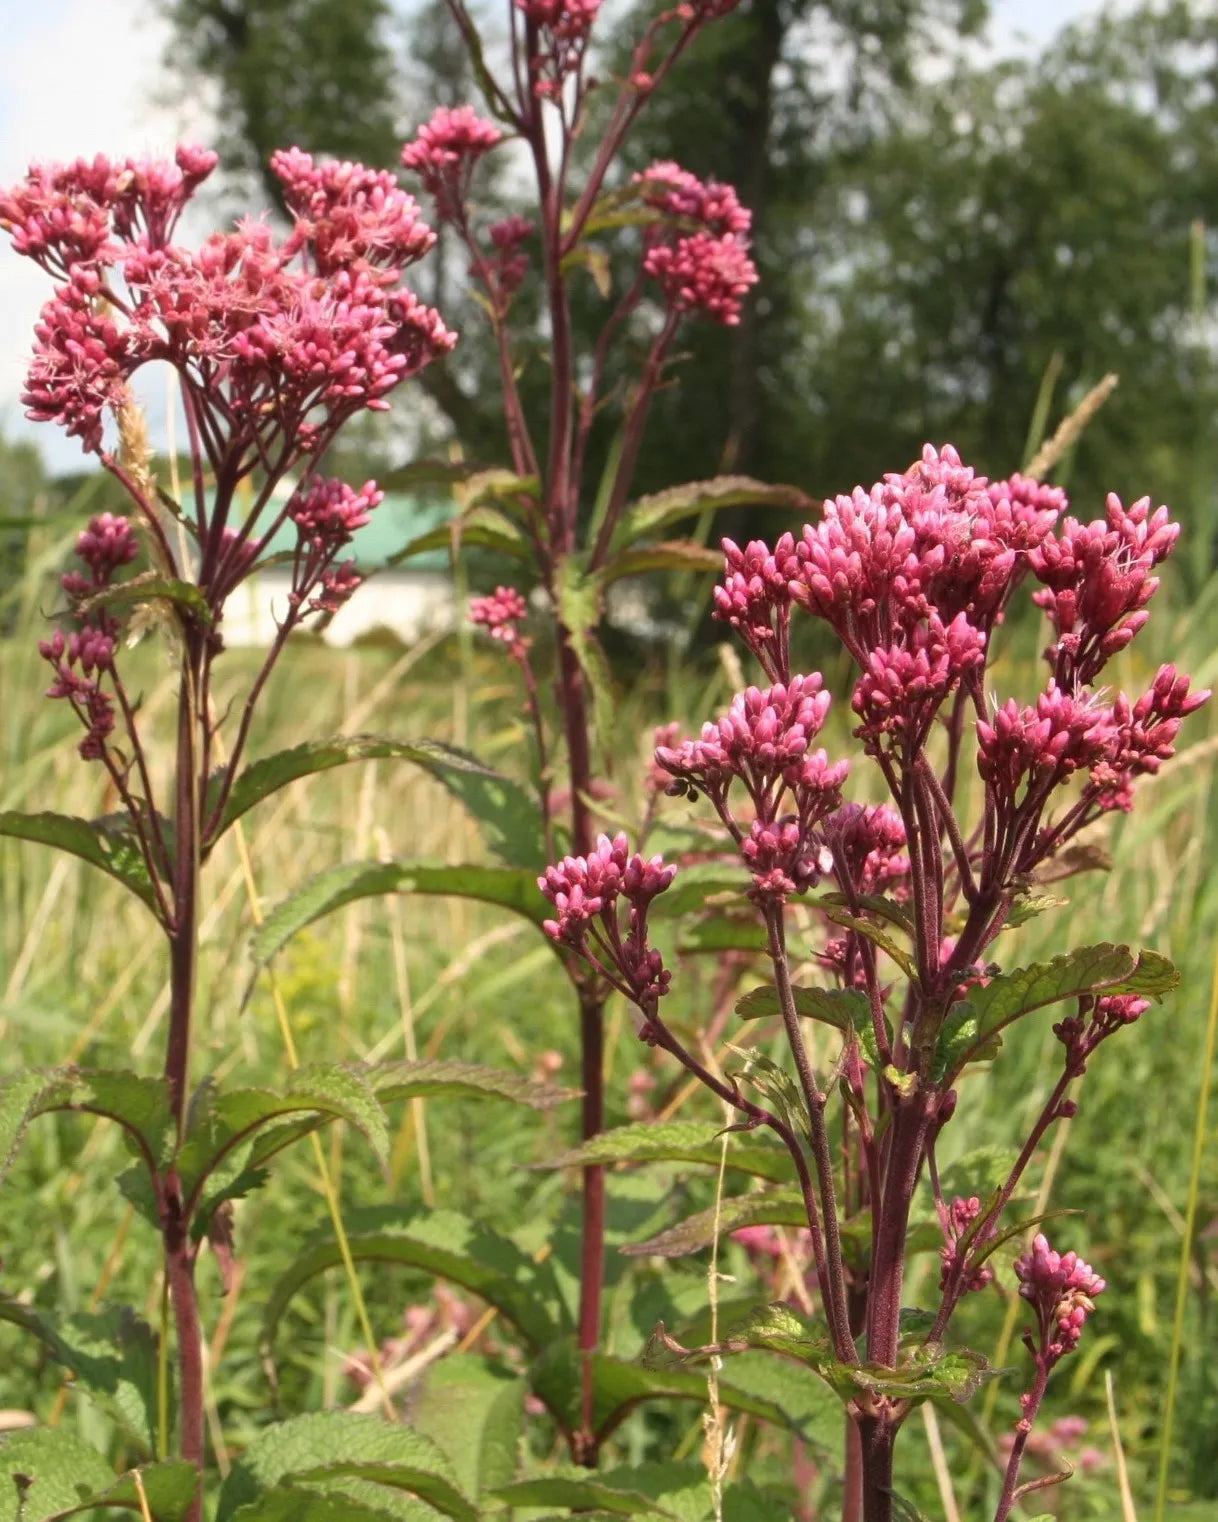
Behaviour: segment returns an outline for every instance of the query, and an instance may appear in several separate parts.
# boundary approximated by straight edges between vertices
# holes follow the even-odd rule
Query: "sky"
[[[207,101],[166,86],[161,67],[168,39],[167,24],[149,0],[0,0],[0,185],[18,181],[32,160],[69,159],[102,151],[112,156],[163,155],[179,140],[207,142],[212,115]],[[9,438],[35,437],[54,471],[81,468],[79,445],[49,426],[24,421],[19,396],[34,323],[49,292],[44,274],[0,243],[0,433]],[[992,0],[993,39],[996,50],[1005,53],[1038,47],[1064,24],[1100,8],[1098,0]]]

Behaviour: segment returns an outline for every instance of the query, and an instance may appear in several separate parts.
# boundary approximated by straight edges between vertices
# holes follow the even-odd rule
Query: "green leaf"
[[[344,1119],[363,1133],[382,1162],[388,1158],[389,1138],[384,1111],[364,1072],[358,1067],[335,1065],[304,1066],[293,1072],[283,1092],[251,1087],[217,1094],[209,1084],[201,1088],[192,1104],[185,1135],[176,1159],[176,1166],[188,1204],[194,1201],[205,1179],[213,1191],[223,1188],[248,1167],[257,1167],[263,1159],[256,1140],[260,1128],[304,1112],[330,1119]],[[201,1230],[206,1228],[206,1219],[197,1223]]]
[[[549,1169],[626,1162],[674,1162],[697,1163],[719,1168],[722,1152],[723,1127],[713,1122],[687,1121],[648,1121],[604,1131],[590,1141],[533,1167]],[[786,1148],[756,1141],[746,1142],[734,1135],[728,1141],[726,1166],[779,1184],[790,1178],[793,1166]]]
[[[656,921],[677,919],[702,909],[712,900],[733,899],[740,907],[747,904],[746,894],[750,881],[748,875],[739,867],[726,866],[720,862],[683,865],[670,888],[653,902],[650,914]],[[690,841],[674,842],[674,852],[687,849]],[[756,923],[755,911],[751,912],[752,923]]]
[[[6,1297],[0,1299],[0,1319],[16,1325],[35,1337],[104,1411],[120,1424],[126,1434],[146,1452],[154,1451],[157,1426],[157,1338],[149,1325],[127,1306],[105,1305],[97,1310],[56,1317]]]
[[[601,578],[605,586],[625,577],[669,570],[718,573],[723,567],[723,551],[713,549],[694,540],[678,540],[633,546],[613,557],[602,569]]]
[[[871,1023],[871,1008],[869,998],[859,990],[796,986],[792,989],[797,1015],[830,1025],[841,1032],[869,1027]],[[780,1017],[781,1011],[777,988],[771,984],[750,991],[737,1002],[734,1013],[746,1020]]]
[[[42,1522],[78,1504],[113,1483],[114,1473],[104,1457],[64,1429],[43,1427],[7,1433],[0,1444],[0,1522]],[[24,1493],[24,1507],[19,1502]]]
[[[395,567],[414,557],[437,550],[456,551],[461,547],[473,547],[487,550],[521,562],[532,563],[532,553],[528,544],[513,526],[488,515],[477,519],[462,516],[416,537],[386,560],[386,567]]]
[[[910,908],[896,899],[882,895],[866,895],[856,895],[854,901],[862,911],[885,921],[909,936],[913,936],[916,930]],[[832,891],[809,901],[814,906],[826,911],[830,909],[844,909],[848,912],[853,912],[845,895]]]
[[[258,965],[268,962],[298,931],[346,904],[391,893],[413,893],[466,897],[500,906],[526,918],[539,927],[553,911],[538,889],[536,873],[526,869],[403,862],[352,862],[338,865],[315,876],[272,910],[251,938],[251,954]]]
[[[834,923],[862,935],[882,950],[896,963],[911,982],[917,982],[917,969],[912,957],[884,930],[869,919],[832,904],[821,904],[822,909],[826,917]]]
[[[156,600],[169,601],[199,623],[209,627],[212,622],[212,612],[205,595],[197,585],[182,580],[166,577],[155,571],[148,571],[121,583],[113,584],[83,600],[77,606],[82,613],[101,607],[112,608],[145,603]]]
[[[603,615],[604,582],[602,576],[586,574],[575,557],[568,557],[559,562],[556,589],[558,614],[591,694],[593,723],[600,744],[607,750],[611,743],[614,731],[613,677],[603,651],[593,635]]]
[[[1154,952],[1144,951],[1135,955],[1128,946],[1105,943],[1078,949],[1044,962],[992,976],[985,985],[969,987],[966,1005],[971,1014],[958,1005],[948,1015],[953,1024],[952,1043],[954,1054],[950,1065],[941,1044],[944,1075],[955,1073],[965,1056],[973,1054],[1012,1021],[1038,1009],[1086,995],[1134,995],[1158,1000],[1179,983],[1179,973],[1168,960]],[[962,1051],[958,1034],[972,1020],[977,1024],[970,1045]]]
[[[614,536],[614,549],[619,549],[683,519],[699,515],[709,510],[739,506],[757,505],[811,514],[817,506],[816,501],[794,487],[764,483],[744,476],[721,476],[705,481],[686,483],[640,499],[626,510]]]
[[[926,1399],[962,1403],[972,1398],[981,1385],[998,1374],[982,1354],[966,1349],[945,1350],[928,1345],[919,1349],[916,1357],[909,1363],[895,1370],[872,1364],[857,1366],[837,1365],[829,1377],[846,1397],[863,1389],[875,1394],[908,1400],[915,1405]]]
[[[728,1409],[751,1415],[818,1441],[818,1426],[832,1405],[834,1444],[840,1436],[841,1409],[815,1374],[794,1364],[780,1365],[771,1354],[757,1354],[765,1366],[749,1361],[750,1354],[734,1360],[720,1378],[720,1400]],[[656,1369],[598,1353],[592,1359],[593,1427],[599,1441],[605,1439],[641,1404],[653,1400],[691,1401],[705,1406],[708,1396],[705,1373],[678,1369]],[[582,1423],[582,1355],[572,1338],[554,1342],[530,1368],[533,1389],[565,1432],[577,1430]]]
[[[536,802],[520,784],[485,766],[467,752],[432,740],[401,742],[379,736],[357,735],[307,742],[251,764],[239,776],[228,799],[217,836],[254,805],[296,779],[357,760],[384,758],[408,759],[426,770],[454,794],[481,826],[489,848],[513,867],[543,868],[540,812]],[[219,775],[208,784],[213,797],[219,785]]]
[[[0,1179],[8,1171],[30,1121],[38,1116],[56,1110],[85,1112],[105,1116],[121,1126],[148,1166],[158,1167],[167,1160],[171,1129],[167,1087],[163,1079],[146,1077],[124,1071],[65,1068],[47,1070],[25,1069],[0,1081]]]
[[[313,1491],[304,1486],[287,1484],[271,1488],[236,1513],[237,1522],[400,1522],[402,1512],[388,1509],[391,1502],[387,1499],[385,1507],[364,1504],[345,1492],[329,1493]],[[421,1516],[434,1517],[437,1513],[431,1508],[422,1508]]]
[[[402,1222],[397,1208],[385,1211],[352,1211],[347,1218],[350,1249],[355,1260],[401,1264],[446,1280],[489,1303],[535,1347],[543,1347],[560,1336],[569,1322],[549,1263],[539,1263],[509,1240],[451,1211],[436,1211]],[[265,1305],[261,1336],[264,1348],[271,1353],[281,1317],[293,1297],[311,1278],[342,1261],[337,1242],[322,1238],[297,1254],[290,1268],[273,1287]]]
[[[411,1427],[433,1441],[446,1454],[464,1494],[477,1498],[516,1479],[523,1430],[525,1383],[521,1377],[474,1354],[453,1353],[430,1365],[420,1388],[411,1393],[410,1418]]]
[[[450,1464],[436,1444],[403,1426],[389,1424],[377,1417],[330,1411],[298,1416],[262,1431],[234,1464],[220,1491],[215,1522],[227,1522],[262,1493],[287,1481],[324,1492],[342,1491],[343,1478],[374,1482],[390,1491],[407,1491],[459,1522],[477,1522],[477,1512],[460,1490]]]
[[[524,1105],[537,1111],[545,1111],[577,1097],[579,1091],[562,1089],[527,1076],[482,1065],[451,1060],[426,1059],[412,1062],[405,1060],[388,1061],[361,1069],[380,1101],[386,1103],[417,1097],[438,1097],[460,1099],[497,1099]]]
[[[104,871],[155,912],[156,900],[152,882],[129,823],[112,818],[91,821],[50,812],[29,813],[0,811],[0,835],[48,846],[67,852]]]
[[[94,1496],[78,1505],[56,1513],[48,1522],[59,1522],[63,1519],[101,1508],[119,1508],[140,1513],[144,1502],[156,1522],[178,1522],[188,1512],[198,1487],[198,1472],[194,1465],[178,1461],[165,1461],[145,1466],[139,1470],[140,1483],[138,1487],[132,1473],[124,1475]]]
[[[833,1362],[832,1344],[823,1324],[812,1321],[784,1303],[776,1302],[750,1308],[743,1313],[721,1318],[713,1345],[690,1345],[690,1333],[702,1334],[704,1319],[682,1332],[672,1340],[686,1348],[684,1353],[670,1346],[661,1327],[648,1345],[648,1362],[654,1366],[674,1361],[678,1363],[705,1362],[711,1355],[706,1346],[725,1354],[738,1354],[750,1349],[759,1349],[787,1355],[815,1369]]]
[[[655,1516],[672,1519],[675,1515],[638,1491],[617,1489],[604,1481],[572,1476],[540,1476],[500,1487],[493,1496],[513,1507],[563,1506],[572,1511],[585,1512],[596,1509],[609,1516]]]
[[[701,1211],[644,1242],[627,1245],[620,1250],[630,1256],[680,1257],[709,1247],[717,1234],[721,1236],[746,1226],[764,1224],[806,1229],[809,1221],[799,1189],[779,1187],[761,1190],[742,1197],[723,1199],[718,1206]]]

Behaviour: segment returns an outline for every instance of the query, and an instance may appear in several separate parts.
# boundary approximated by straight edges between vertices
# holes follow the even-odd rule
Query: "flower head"
[[[521,656],[528,649],[528,641],[520,634],[518,626],[527,616],[528,609],[526,599],[513,587],[499,586],[493,594],[471,598],[469,604],[469,616],[472,623],[486,628],[492,638],[504,643],[512,655]]]
[[[1016,1260],[1014,1267],[1021,1296],[1031,1304],[1038,1316],[1038,1340],[1028,1339],[1035,1354],[1050,1366],[1077,1347],[1086,1319],[1094,1309],[1094,1300],[1106,1288],[1106,1282],[1073,1252],[1060,1254],[1052,1250],[1044,1234],[1037,1234],[1030,1250]]]
[[[701,315],[727,326],[739,325],[743,299],[759,277],[749,253],[747,241],[733,233],[716,237],[703,231],[668,242],[658,243],[647,249],[643,263],[644,272],[659,282],[671,312],[691,315]]]
[[[637,854],[630,856],[627,837],[622,832],[612,839],[602,834],[588,857],[569,856],[547,869],[537,882],[543,894],[556,908],[557,918],[544,922],[545,933],[579,954],[644,1011],[645,1018],[654,1014],[657,1001],[668,989],[670,978],[659,953],[647,943],[647,917],[651,902],[669,887],[678,870],[657,856],[647,859]],[[640,1034],[646,1038],[649,1032],[645,1022]]]
[[[1065,520],[1059,536],[1047,536],[1029,555],[1032,571],[1044,587],[1033,599],[1046,611],[1057,638],[1046,653],[1059,682],[1091,683],[1110,657],[1126,646],[1149,618],[1146,607],[1160,583],[1151,570],[1170,554],[1180,530],[1163,506],[1151,513],[1150,498],[1142,498],[1126,510],[1115,493],[1108,495],[1105,518],[1084,525],[1072,517]]]
[[[733,627],[773,681],[785,681],[789,678],[788,632],[791,603],[786,567],[794,552],[794,538],[788,533],[780,537],[772,552],[763,541],[750,541],[743,550],[730,539],[721,541],[726,563],[723,582],[714,589],[714,616]]]
[[[467,200],[474,167],[482,156],[502,140],[502,133],[493,123],[479,116],[472,106],[464,105],[453,108],[438,107],[428,122],[418,128],[415,139],[403,147],[401,158],[404,167],[418,174],[427,190],[435,198],[438,215],[445,218],[459,217]]]

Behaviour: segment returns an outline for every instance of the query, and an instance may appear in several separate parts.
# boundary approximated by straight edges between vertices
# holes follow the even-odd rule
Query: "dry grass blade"
[[[1052,436],[1036,453],[1028,463],[1024,474],[1035,479],[1043,478],[1074,445],[1116,387],[1119,379],[1115,373],[1109,373],[1087,393],[1078,405],[1063,421]]]

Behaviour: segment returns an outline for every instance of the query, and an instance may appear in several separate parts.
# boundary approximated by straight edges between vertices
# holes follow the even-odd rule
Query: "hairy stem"
[[[818,1085],[807,1054],[791,984],[781,905],[770,903],[764,910],[769,946],[784,1024],[795,1062],[808,1115],[810,1141],[821,1196],[828,1282],[821,1285],[837,1356],[844,1361],[857,1361],[857,1351],[849,1324],[832,1155],[832,1148],[825,1119],[825,1097]]]
[[[199,642],[188,634],[183,659],[179,696],[176,795],[173,923],[170,932],[170,1022],[165,1067],[171,1110],[180,1142],[185,1126],[191,1035],[195,999],[198,930],[199,826],[200,785],[197,771],[198,697],[203,656]],[[204,1458],[204,1389],[201,1329],[194,1273],[194,1255],[178,1177],[171,1172],[165,1182],[161,1202],[161,1228],[166,1274],[175,1322],[178,1371],[178,1446],[182,1459],[199,1467],[199,1487],[184,1522],[200,1522],[202,1514],[202,1469]]]
[[[863,1522],[891,1522],[893,1514],[893,1456],[895,1428],[891,1418],[885,1414],[862,1417],[858,1423],[862,1460],[862,1506]]]

